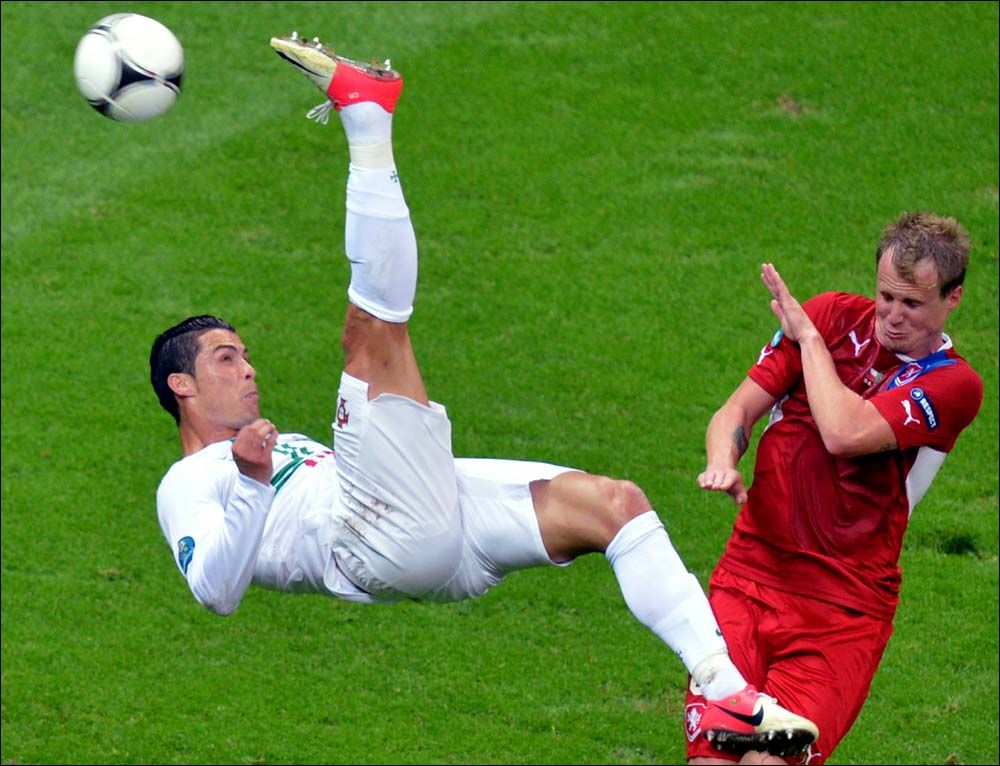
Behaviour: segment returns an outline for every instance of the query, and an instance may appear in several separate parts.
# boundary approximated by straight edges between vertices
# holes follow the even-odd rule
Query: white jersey
[[[369,401],[365,383],[343,374],[334,437],[336,451],[301,434],[281,434],[273,450],[273,476],[267,485],[241,474],[232,455],[232,439],[214,443],[172,464],[156,492],[160,527],[196,600],[219,615],[234,612],[251,583],[280,591],[313,592],[366,604],[410,598],[450,602],[481,595],[515,569],[552,564],[541,537],[530,489],[531,481],[550,479],[569,468],[534,462],[453,458],[450,443],[450,423],[441,405],[424,406],[400,396],[384,395]]]
[[[281,434],[273,450],[274,471],[269,485],[262,484],[241,474],[232,455],[232,440],[214,443],[176,462],[165,475],[156,494],[159,524],[197,601],[224,615],[234,610],[251,582],[272,589],[340,595],[327,569],[331,562],[330,547],[339,502],[335,455],[329,447],[298,434]]]

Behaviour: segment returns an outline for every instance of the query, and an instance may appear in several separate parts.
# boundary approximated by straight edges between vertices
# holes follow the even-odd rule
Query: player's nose
[[[887,320],[890,324],[899,325],[904,319],[904,312],[902,306],[897,303],[891,306],[888,313]]]

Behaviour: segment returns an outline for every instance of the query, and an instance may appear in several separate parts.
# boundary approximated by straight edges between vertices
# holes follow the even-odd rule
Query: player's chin
[[[907,354],[911,348],[912,344],[908,335],[901,333],[896,333],[882,330],[875,333],[876,337],[880,344],[891,352],[901,354]]]
[[[237,430],[238,430],[253,423],[260,418],[259,409],[255,406],[247,412],[240,417],[236,426]]]

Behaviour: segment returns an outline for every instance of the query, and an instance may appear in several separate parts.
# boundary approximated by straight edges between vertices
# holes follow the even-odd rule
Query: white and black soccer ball
[[[118,13],[103,18],[91,27],[77,45],[74,60],[74,71],[79,91],[95,110],[112,119],[123,122],[142,122],[164,114],[175,104],[180,92],[184,68],[184,54],[180,42],[170,29],[154,19],[134,13]]]

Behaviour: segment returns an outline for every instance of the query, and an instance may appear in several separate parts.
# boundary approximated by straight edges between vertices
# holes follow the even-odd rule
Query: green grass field
[[[294,29],[329,40],[346,56],[389,56],[408,82],[395,119],[395,152],[421,247],[421,278],[411,330],[431,396],[450,408],[456,454],[545,460],[635,480],[653,500],[681,554],[703,583],[722,550],[736,510],[724,499],[697,490],[705,426],[776,327],[758,276],[760,262],[773,260],[801,299],[830,288],[872,294],[875,246],[882,226],[904,209],[932,209],[963,221],[974,243],[965,297],[948,330],[985,381],[985,404],[913,517],[903,553],[904,587],[896,629],[866,707],[831,763],[998,763],[998,7],[996,3],[357,3],[2,3],[2,763],[683,763],[683,667],[627,612],[605,559],[588,557],[568,569],[519,572],[480,600],[456,605],[371,607],[252,589],[233,617],[216,618],[190,598],[156,522],[154,492],[166,467],[181,454],[175,428],[147,382],[149,344],[159,331],[191,313],[219,313],[239,327],[258,368],[264,410],[281,428],[328,440],[340,361],[339,338],[348,272],[342,249],[346,148],[339,125],[318,126],[303,117],[320,95],[270,51],[268,38]],[[78,38],[99,17],[125,9],[154,16],[172,28],[186,47],[184,95],[168,116],[143,125],[116,125],[91,110],[76,91],[71,63]]]

